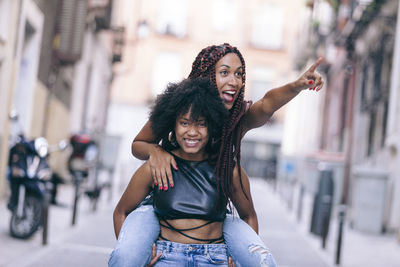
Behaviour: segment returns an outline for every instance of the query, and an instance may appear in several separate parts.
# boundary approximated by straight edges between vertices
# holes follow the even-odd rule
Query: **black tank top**
[[[173,188],[169,187],[167,191],[161,190],[158,187],[154,189],[153,204],[155,212],[160,218],[169,220],[174,219],[200,219],[212,221],[221,221],[225,219],[226,211],[226,202],[217,206],[217,202],[224,198],[218,198],[216,179],[214,172],[214,168],[207,160],[201,161],[187,161],[172,154],[174,157],[178,166],[178,170],[172,169],[174,184]]]

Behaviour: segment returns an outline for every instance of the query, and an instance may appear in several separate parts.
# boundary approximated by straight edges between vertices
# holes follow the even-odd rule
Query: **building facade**
[[[315,193],[318,181],[318,164],[322,162],[331,166],[335,173],[335,206],[343,204],[347,207],[347,217],[355,229],[375,233],[391,232],[400,230],[400,209],[398,137],[399,105],[398,51],[399,41],[399,0],[377,1],[357,1],[343,0],[341,1],[307,1],[312,15],[306,23],[309,30],[303,43],[315,48],[312,52],[325,57],[326,61],[322,69],[326,77],[325,93],[318,119],[321,123],[319,134],[310,150],[305,151],[298,160],[300,168],[298,176],[310,193]],[[298,65],[304,65],[303,57],[297,56]],[[325,13],[322,19],[318,14]],[[309,177],[313,177],[311,183]]]
[[[33,118],[32,113],[34,106],[33,98],[36,86],[36,79],[38,71],[39,59],[44,17],[42,13],[33,0],[13,1],[4,0],[0,2],[1,24],[1,44],[0,93],[1,108],[0,117],[0,136],[1,140],[0,144],[0,194],[5,191],[6,185],[6,167],[8,160],[9,139],[10,133],[19,130],[9,123],[8,115],[11,109],[19,109],[20,123],[22,130],[30,133]]]
[[[56,144],[62,140],[67,140],[71,134],[83,131],[91,132],[96,138],[104,132],[108,109],[110,83],[112,78],[113,50],[113,32],[111,22],[112,1],[66,0],[29,0],[13,1],[1,0],[0,5],[0,13],[8,16],[1,16],[1,54],[0,85],[1,102],[0,133],[1,140],[0,169],[0,197],[7,192],[6,179],[6,169],[9,145],[8,140],[17,130],[10,126],[8,118],[9,110],[17,110],[24,134],[29,138],[44,136],[50,144]],[[53,170],[60,173],[67,179],[66,162],[69,151],[53,153],[50,158],[50,164]],[[17,29],[11,28],[17,24]],[[8,23],[3,25],[3,20]]]

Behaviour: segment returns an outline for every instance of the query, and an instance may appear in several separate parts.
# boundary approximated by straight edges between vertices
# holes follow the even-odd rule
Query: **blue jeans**
[[[152,251],[152,246],[158,238],[160,231],[159,221],[151,205],[142,205],[130,213],[125,220],[119,234],[117,243],[113,251],[110,256],[108,264],[111,267],[129,267],[144,266],[150,262]]]
[[[151,205],[142,205],[128,215],[122,226],[116,246],[110,256],[109,263],[109,267],[119,267],[144,266],[150,262],[152,249],[152,245],[158,238],[160,231],[159,222]],[[234,259],[236,267],[261,266],[273,267],[277,266],[273,257],[261,239],[250,226],[239,218],[228,214],[223,224],[223,232],[229,255]]]
[[[259,266],[272,267],[276,267],[277,265],[272,255],[261,239],[253,229],[245,222],[239,218],[228,214],[223,225],[223,233],[226,245],[227,245],[229,254],[234,260],[236,267]]]
[[[157,267],[171,267],[182,266],[193,267],[197,266],[202,267],[209,267],[217,265],[220,266],[228,266],[227,248],[225,244],[184,244],[167,241],[156,241],[157,249],[157,254],[162,253],[161,257],[154,266]]]

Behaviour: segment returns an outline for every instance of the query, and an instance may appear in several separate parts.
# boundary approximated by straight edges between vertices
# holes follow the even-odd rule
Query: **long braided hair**
[[[245,75],[245,62],[242,55],[238,49],[227,43],[220,45],[214,45],[204,48],[197,56],[192,65],[192,69],[188,77],[190,79],[198,77],[209,77],[212,84],[218,92],[216,81],[216,75],[215,66],[218,61],[227,54],[234,53],[238,56],[241,62],[243,71],[242,80],[242,86],[233,106],[230,110],[230,115],[223,125],[222,133],[220,143],[220,149],[217,158],[215,170],[217,178],[219,181],[217,184],[223,195],[226,200],[230,199],[232,200],[234,196],[233,191],[233,185],[232,181],[233,175],[233,170],[236,162],[238,167],[241,187],[247,198],[241,179],[240,156],[240,147],[242,136],[243,123],[241,119],[246,111],[247,102],[244,99]]]

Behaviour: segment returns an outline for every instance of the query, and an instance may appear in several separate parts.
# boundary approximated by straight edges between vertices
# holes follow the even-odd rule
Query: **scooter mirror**
[[[43,158],[47,156],[49,152],[49,147],[46,139],[42,137],[39,137],[35,139],[34,144],[35,149],[38,154],[41,158]]]
[[[18,111],[16,109],[12,109],[9,114],[9,119],[13,121],[17,121],[19,117]]]
[[[67,148],[68,144],[69,143],[65,140],[61,140],[58,145],[60,150],[65,150]]]

